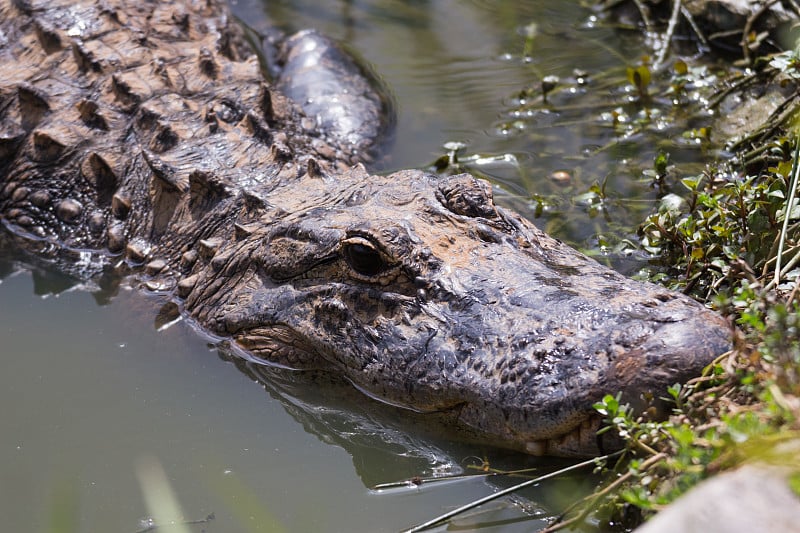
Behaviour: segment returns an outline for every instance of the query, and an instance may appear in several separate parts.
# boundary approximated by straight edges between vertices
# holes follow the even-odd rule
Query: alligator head
[[[667,386],[698,374],[716,356],[729,348],[729,328],[722,318],[685,296],[626,278],[554,240],[517,215],[493,204],[490,185],[467,174],[443,178],[417,171],[402,171],[386,176],[369,176],[359,167],[334,178],[306,175],[293,184],[271,191],[268,204],[239,225],[238,237],[222,247],[194,277],[185,302],[187,311],[257,361],[301,369],[322,369],[339,375],[373,398],[421,412],[449,412],[474,436],[535,454],[578,455],[597,453],[599,420],[592,406],[606,394],[622,393],[622,398],[644,409],[649,399],[663,396]]]

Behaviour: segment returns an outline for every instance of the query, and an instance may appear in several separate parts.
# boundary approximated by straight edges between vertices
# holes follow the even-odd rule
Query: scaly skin
[[[132,269],[144,287],[173,294],[185,314],[205,330],[230,342],[244,357],[271,364],[329,370],[375,398],[419,411],[446,413],[468,436],[537,454],[584,455],[598,452],[593,403],[609,392],[645,408],[642,398],[662,396],[667,385],[690,378],[729,346],[728,327],[721,318],[685,296],[624,278],[546,235],[515,214],[493,204],[490,185],[467,174],[444,178],[412,170],[371,177],[357,161],[360,154],[346,138],[321,135],[293,104],[263,81],[257,62],[232,25],[226,8],[212,0],[191,2],[31,2],[1,0],[0,7],[0,221],[26,248],[88,275],[100,268]]]

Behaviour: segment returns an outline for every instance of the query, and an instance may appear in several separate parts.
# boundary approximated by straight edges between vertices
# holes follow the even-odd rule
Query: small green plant
[[[751,281],[770,272],[775,266],[775,255],[784,220],[787,215],[785,211],[787,184],[785,176],[779,173],[780,165],[752,175],[741,176],[729,170],[711,169],[700,175],[683,178],[680,182],[687,192],[687,200],[682,209],[664,209],[650,215],[641,226],[640,233],[643,248],[669,267],[671,285],[676,288],[692,290],[702,297],[709,298],[724,289],[733,290],[744,280]],[[800,236],[800,224],[795,222],[789,226],[789,240],[794,244]],[[792,245],[783,252],[788,259],[800,254],[800,247]],[[791,212],[789,216],[792,221],[799,213]]]
[[[636,67],[627,67],[627,80],[633,85],[637,92],[638,97],[645,100],[648,96],[648,89],[651,79],[651,73],[649,68],[645,63]]]

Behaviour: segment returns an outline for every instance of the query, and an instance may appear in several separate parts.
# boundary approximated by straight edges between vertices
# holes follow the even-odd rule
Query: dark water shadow
[[[493,447],[489,443],[479,444],[470,443],[471,436],[455,431],[451,413],[418,413],[379,402],[365,396],[345,381],[323,372],[295,371],[246,361],[220,346],[217,354],[259,384],[271,398],[279,401],[288,414],[301,425],[305,431],[325,443],[343,448],[351,456],[354,469],[368,489],[381,484],[406,481],[405,489],[420,490],[419,480],[468,475],[484,477],[488,469],[497,472],[529,470],[524,476],[495,475],[486,477],[488,482],[499,489],[510,487],[528,479],[575,464],[577,460],[533,456]],[[485,516],[476,515],[469,519],[470,527],[492,527],[554,516],[581,495],[587,494],[600,479],[587,470],[569,474],[523,491],[514,498],[501,503]],[[386,479],[387,465],[402,463],[402,471],[415,473],[408,479]],[[447,490],[445,484],[437,487],[435,483],[425,490]],[[510,501],[514,510],[509,517],[507,508]]]

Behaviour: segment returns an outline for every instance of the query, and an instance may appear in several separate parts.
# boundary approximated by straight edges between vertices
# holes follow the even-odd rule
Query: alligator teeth
[[[94,234],[98,234],[104,229],[106,224],[105,217],[101,211],[95,211],[89,216],[88,220],[88,224],[90,232]]]
[[[126,248],[126,257],[131,261],[135,263],[141,263],[145,261],[149,253],[149,246],[145,243],[137,241],[128,244]]]
[[[165,260],[161,259],[156,259],[149,262],[145,265],[145,272],[149,275],[155,275],[161,272],[166,268],[167,264]]]
[[[125,246],[125,242],[124,227],[119,224],[114,224],[107,229],[107,245],[110,252],[115,253],[121,252]]]
[[[211,267],[215,272],[219,272],[230,260],[233,255],[229,253],[227,254],[218,254],[214,256],[210,263]]]
[[[191,250],[182,254],[180,264],[182,269],[187,270],[191,268],[196,262],[198,258],[198,252],[195,250]]]
[[[154,292],[163,290],[167,287],[165,283],[151,280],[147,280],[144,284],[147,289]]]

